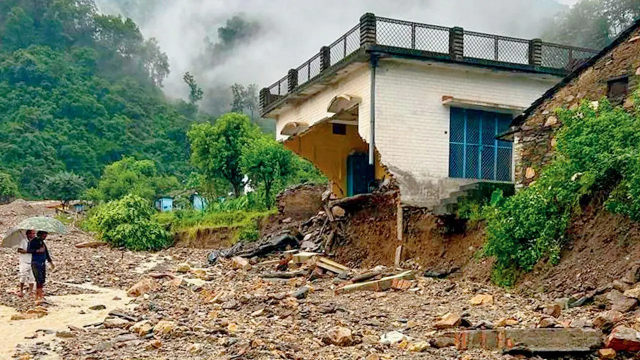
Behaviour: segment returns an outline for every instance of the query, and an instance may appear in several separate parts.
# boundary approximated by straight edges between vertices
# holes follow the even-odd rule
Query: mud
[[[222,249],[232,246],[235,242],[237,229],[232,227],[219,227],[215,228],[204,228],[198,229],[193,232],[189,231],[185,231],[175,234],[175,247],[182,248],[209,249]]]

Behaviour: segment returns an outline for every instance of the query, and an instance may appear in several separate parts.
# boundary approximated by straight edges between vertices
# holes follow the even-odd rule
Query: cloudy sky
[[[215,41],[218,29],[231,17],[240,13],[250,20],[258,21],[264,26],[259,35],[252,41],[235,49],[233,55],[224,63],[197,75],[199,83],[227,85],[237,82],[244,84],[256,83],[261,87],[267,86],[285,75],[288,69],[297,67],[317,52],[321,46],[331,43],[357,23],[360,16],[366,12],[374,12],[376,15],[445,26],[462,26],[471,30],[528,38],[539,37],[551,13],[557,12],[559,5],[552,0],[322,0],[149,0],[145,2],[131,2],[136,9],[128,14],[139,24],[144,35],[158,40],[161,47],[169,56],[172,75],[166,82],[165,92],[170,96],[183,97],[187,92],[181,76],[187,71],[194,71],[194,61],[204,50],[204,38],[208,36]],[[107,12],[121,12],[117,5],[128,0],[98,0],[101,10]],[[557,0],[569,6],[577,0]],[[149,6],[154,2],[160,6]]]

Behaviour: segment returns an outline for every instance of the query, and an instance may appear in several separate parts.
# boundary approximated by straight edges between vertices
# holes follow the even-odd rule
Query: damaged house
[[[399,185],[402,205],[441,208],[452,194],[481,183],[512,185],[518,172],[514,171],[513,143],[495,138],[499,134],[507,132],[514,117],[520,114],[538,97],[556,84],[573,69],[593,56],[597,51],[543,42],[539,39],[529,40],[479,33],[456,27],[452,28],[402,21],[365,14],[357,25],[332,44],[321,47],[318,53],[271,86],[260,91],[261,116],[276,119],[278,138],[285,146],[313,163],[331,180],[334,194],[340,198],[369,192],[392,177]]]
[[[623,105],[626,110],[634,107],[632,95],[638,86],[638,75],[640,75],[640,21],[638,21],[622,33],[608,46],[548,91],[520,116],[514,119],[510,131],[506,132],[501,138],[513,141],[515,153],[515,178],[516,188],[527,186],[537,178],[542,168],[552,160],[555,146],[554,131],[561,125],[554,111],[560,108],[577,108],[580,102],[584,100],[596,102],[606,96],[613,105]]]

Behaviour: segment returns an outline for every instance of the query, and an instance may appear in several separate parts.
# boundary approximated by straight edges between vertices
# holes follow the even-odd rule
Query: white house
[[[495,136],[507,130],[514,116],[518,115],[573,68],[592,56],[595,51],[542,42],[538,39],[528,40],[471,32],[458,27],[450,28],[402,21],[365,14],[359,24],[331,45],[322,47],[318,54],[260,93],[262,116],[277,119],[277,137],[285,146],[314,163],[332,181],[334,193],[340,198],[366,192],[387,177],[394,177],[400,188],[402,204],[434,207],[463,185],[481,182],[513,183],[512,143],[497,140]]]

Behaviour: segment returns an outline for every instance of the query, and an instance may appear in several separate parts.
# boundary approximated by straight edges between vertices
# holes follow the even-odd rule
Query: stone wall
[[[516,187],[521,188],[530,184],[539,176],[541,168],[548,163],[553,157],[555,145],[554,133],[562,125],[555,115],[555,111],[560,108],[566,108],[573,109],[578,107],[581,101],[597,101],[608,94],[608,81],[625,76],[629,76],[629,96],[637,87],[639,82],[640,68],[640,29],[637,29],[621,40],[621,43],[600,59],[592,66],[584,70],[553,95],[542,102],[526,119],[521,127],[521,131],[514,136],[514,150]],[[629,97],[624,103],[625,108],[629,108],[634,105]]]

